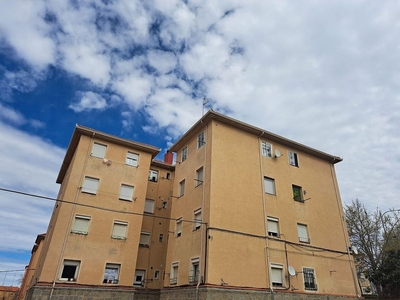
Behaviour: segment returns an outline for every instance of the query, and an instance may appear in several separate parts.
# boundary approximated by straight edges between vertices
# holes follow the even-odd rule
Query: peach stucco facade
[[[37,286],[85,286],[139,290],[172,290],[181,287],[198,288],[202,286],[237,289],[258,289],[268,291],[355,297],[359,294],[334,166],[341,158],[314,149],[210,110],[172,146],[163,161],[153,160],[160,150],[152,146],[122,139],[78,125],[73,135],[57,180],[61,185],[58,198],[35,269],[29,288]],[[177,161],[172,164],[172,153]]]

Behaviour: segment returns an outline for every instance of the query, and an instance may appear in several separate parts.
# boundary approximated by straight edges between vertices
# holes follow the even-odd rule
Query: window
[[[152,182],[157,182],[158,180],[158,171],[152,170],[151,171],[150,169],[149,174],[148,180]]]
[[[162,209],[166,209],[167,207],[167,201],[162,201]]]
[[[261,149],[262,155],[268,157],[272,157],[272,146],[269,144],[265,142],[261,142]]]
[[[266,177],[264,177],[264,183],[265,193],[272,194],[270,195],[275,195],[275,184],[274,179]]]
[[[293,197],[293,198],[295,201],[304,202],[302,195],[303,194],[302,192],[302,188],[300,186],[292,185]]]
[[[317,290],[317,285],[315,279],[314,269],[310,268],[303,268],[303,272],[305,289],[308,290]]]
[[[170,285],[174,285],[177,284],[178,278],[179,265],[176,261],[175,263],[172,263],[170,278]]]
[[[127,222],[115,221],[113,227],[113,229],[111,237],[115,239],[126,239],[126,235],[128,223]]]
[[[153,214],[154,212],[154,203],[155,201],[150,199],[146,199],[145,202],[144,212],[147,213]]]
[[[182,218],[180,218],[176,220],[176,237],[180,237],[182,233]]]
[[[126,163],[126,165],[128,165],[136,167],[138,166],[138,163],[139,155],[131,152],[127,152]]]
[[[146,247],[148,248],[150,244],[150,233],[145,232],[141,232],[140,237],[139,246],[142,247]]]
[[[179,197],[183,196],[185,191],[185,180],[182,180],[179,184]]]
[[[198,135],[197,146],[198,149],[202,147],[205,143],[204,136],[204,132],[203,132]]]
[[[164,234],[160,233],[159,236],[158,242],[159,241],[161,244],[163,242],[164,238]]]
[[[107,147],[108,146],[104,145],[98,143],[94,143],[93,146],[91,156],[100,158],[104,158],[105,156],[106,151]]]
[[[199,168],[196,172],[196,178],[195,182],[196,181],[195,185],[196,187],[202,184],[203,182],[203,167]]]
[[[281,265],[275,264],[271,264],[271,278],[272,286],[275,287],[283,287],[283,266]]]
[[[120,265],[116,264],[111,264],[107,263],[106,266],[104,276],[103,283],[110,284],[118,284],[119,276]]]
[[[198,230],[201,226],[202,220],[201,211],[200,209],[194,212],[194,230]]]
[[[186,147],[182,149],[181,156],[181,162],[183,162],[187,159],[188,151],[187,145]]]
[[[279,237],[279,222],[277,218],[269,217],[267,218],[268,224],[268,235],[270,236]]]
[[[97,192],[98,187],[99,183],[99,179],[90,177],[86,177],[85,176],[84,181],[82,188],[82,192],[92,194],[96,194]]]
[[[66,260],[64,260],[63,264],[63,268],[61,272],[60,280],[76,281],[79,269],[80,263],[80,261]]]
[[[308,236],[307,225],[301,224],[297,224],[299,240],[300,242],[309,243],[310,243],[310,240]]]
[[[145,270],[135,270],[134,282],[133,285],[136,286],[144,286],[145,278]]]
[[[123,184],[121,186],[120,192],[119,199],[123,200],[132,201],[133,197],[134,188],[135,187]]]
[[[290,151],[289,152],[289,164],[296,167],[300,166],[298,164],[298,158],[297,153]]]
[[[159,280],[160,271],[159,270],[155,270],[154,273],[154,280]]]
[[[71,230],[72,233],[87,235],[88,233],[88,229],[91,217],[85,216],[76,215],[74,224]]]
[[[199,268],[199,258],[192,258],[191,261],[190,274],[188,279],[189,283],[198,282],[200,269]]]
[[[166,179],[169,180],[170,180],[171,176],[171,174],[172,173],[168,172],[166,174]]]

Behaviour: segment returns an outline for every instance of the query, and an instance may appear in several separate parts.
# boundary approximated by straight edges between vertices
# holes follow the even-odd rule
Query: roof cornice
[[[73,133],[68,147],[62,164],[56,181],[58,183],[62,183],[63,180],[76,149],[79,142],[81,136],[87,136],[100,139],[101,140],[124,146],[151,154],[153,159],[161,150],[160,148],[146,144],[126,139],[121,138],[99,131],[77,124],[76,125]]]
[[[291,140],[257,127],[216,112],[210,109],[206,114],[187,131],[181,138],[177,140],[175,144],[171,146],[169,150],[173,152],[177,152],[181,148],[187,144],[189,140],[207,124],[213,120],[220,122],[262,138],[279,143],[295,150],[299,150],[301,151],[328,161],[333,164],[337,163],[343,160],[342,158],[324,152]]]

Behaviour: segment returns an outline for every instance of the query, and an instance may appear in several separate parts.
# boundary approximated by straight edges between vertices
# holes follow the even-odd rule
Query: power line
[[[144,213],[139,213],[110,209],[102,207],[86,204],[63,200],[56,198],[39,195],[20,191],[9,189],[4,188],[0,187],[0,191],[2,191],[17,194],[31,197],[38,198],[46,200],[53,201],[80,206],[96,209],[111,212],[125,214],[134,215],[138,216],[149,217],[161,219],[177,221],[179,219],[183,222],[196,223],[207,224],[204,222],[199,222],[195,220],[186,220],[178,218],[165,217],[153,215],[151,215]]]

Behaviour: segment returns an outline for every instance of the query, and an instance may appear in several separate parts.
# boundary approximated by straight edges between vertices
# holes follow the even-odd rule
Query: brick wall
[[[186,287],[158,290],[134,290],[112,289],[91,288],[65,287],[55,287],[52,296],[52,300],[108,300],[112,299],[125,300],[214,300],[344,300],[357,299],[354,297],[350,297],[327,295],[320,295],[300,293],[280,292],[279,291],[272,294],[267,290],[241,290],[224,288],[208,287],[201,286],[198,291],[193,287]],[[34,300],[40,300],[49,299],[52,288],[47,286],[36,286],[29,291],[27,299]]]

